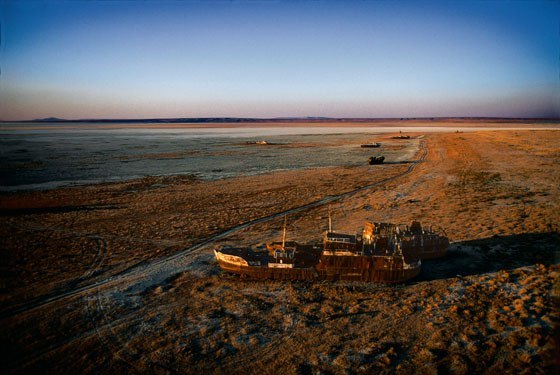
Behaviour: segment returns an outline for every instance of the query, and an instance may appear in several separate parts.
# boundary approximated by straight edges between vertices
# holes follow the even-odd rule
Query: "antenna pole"
[[[283,233],[282,244],[282,249],[283,251],[285,247],[286,231],[287,217],[285,214],[284,221]]]

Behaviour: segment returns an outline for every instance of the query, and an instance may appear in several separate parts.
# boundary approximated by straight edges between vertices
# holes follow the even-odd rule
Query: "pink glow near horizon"
[[[324,117],[436,117],[453,116],[558,118],[560,114],[559,45],[558,27],[560,4],[547,2],[513,3],[426,3],[364,2],[273,3],[173,2],[111,3],[110,2],[36,3],[2,2],[3,42],[0,57],[3,62],[0,86],[0,120],[23,120],[51,117],[74,119],[96,118],[253,117],[259,118],[319,116]]]

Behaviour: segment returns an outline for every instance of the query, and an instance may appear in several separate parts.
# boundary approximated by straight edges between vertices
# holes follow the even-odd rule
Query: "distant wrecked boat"
[[[274,143],[264,140],[260,140],[256,141],[247,141],[246,144],[263,145],[275,145],[278,143]]]
[[[410,139],[410,136],[408,135],[397,135],[399,136],[394,136],[391,138],[396,139]]]
[[[301,280],[339,280],[394,283],[404,282],[417,276],[421,270],[421,260],[443,255],[447,249],[448,243],[447,239],[436,237],[436,232],[425,231],[414,222],[409,228],[392,224],[367,222],[361,234],[352,234],[333,231],[330,225],[324,236],[322,244],[300,244],[294,241],[286,241],[285,227],[282,241],[267,244],[265,249],[222,247],[217,247],[214,252],[219,265],[223,270],[254,279]]]
[[[374,142],[376,143],[371,143],[363,144],[359,147],[363,148],[378,148],[382,145],[380,143]]]
[[[368,159],[368,163],[371,165],[379,164],[383,164],[385,157],[383,156],[373,156]]]

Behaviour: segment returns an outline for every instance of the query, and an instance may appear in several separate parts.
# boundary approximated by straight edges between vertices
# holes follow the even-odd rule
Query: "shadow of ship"
[[[558,263],[560,252],[559,247],[560,235],[557,231],[548,233],[533,233],[505,236],[496,236],[489,238],[451,243],[447,255],[443,258],[435,260],[426,260],[422,262],[422,272],[415,281],[422,281],[451,278],[459,275],[464,276],[476,275],[538,264],[548,265]]]

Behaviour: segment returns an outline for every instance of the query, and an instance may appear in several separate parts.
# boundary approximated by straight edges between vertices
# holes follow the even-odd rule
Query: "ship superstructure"
[[[404,282],[417,276],[421,270],[421,260],[444,255],[449,243],[446,237],[437,231],[423,229],[418,222],[413,222],[411,226],[407,226],[367,221],[361,233],[347,233],[333,230],[331,218],[329,213],[329,225],[321,243],[303,244],[293,241],[286,241],[286,222],[284,226],[282,241],[268,243],[264,249],[220,247],[214,250],[221,269],[244,276],[257,279],[310,280],[347,280],[377,282]]]

